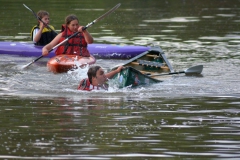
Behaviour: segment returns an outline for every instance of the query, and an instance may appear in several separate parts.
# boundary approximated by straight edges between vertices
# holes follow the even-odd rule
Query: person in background
[[[38,20],[38,24],[33,27],[31,31],[31,34],[32,40],[36,46],[37,45],[43,46],[49,43],[57,36],[57,32],[55,31],[53,26],[49,25],[50,21],[49,17],[49,13],[47,11],[41,10],[37,13],[37,16],[43,21]]]
[[[109,72],[105,74],[104,70],[99,66],[91,66],[87,72],[88,78],[86,78],[80,81],[80,83],[78,87],[78,90],[84,90],[88,91],[95,90],[108,90],[108,85],[107,83],[108,79],[114,78],[113,77],[114,75],[120,72],[123,68],[123,66],[120,66],[116,69]]]
[[[57,49],[55,52],[56,55],[65,54],[73,55],[77,55],[85,57],[90,57],[90,54],[87,48],[87,45],[93,43],[93,38],[90,33],[86,30],[83,30],[84,26],[81,26],[80,27],[78,18],[75,15],[71,14],[65,18],[65,25],[62,26],[62,32],[57,35],[50,43],[43,47],[42,51],[42,55],[44,56],[48,55],[49,51],[50,50],[55,46],[63,41],[68,37],[72,35],[77,32],[79,32],[77,35],[71,38],[66,42],[57,47]]]

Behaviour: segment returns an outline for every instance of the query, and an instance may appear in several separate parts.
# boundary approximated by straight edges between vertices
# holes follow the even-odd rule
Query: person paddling
[[[88,78],[86,78],[80,81],[80,83],[78,87],[78,90],[84,90],[88,91],[97,90],[108,90],[108,85],[107,83],[109,79],[113,78],[114,75],[120,72],[123,68],[123,66],[119,66],[116,70],[111,71],[105,74],[104,70],[99,66],[91,66],[87,72]]]
[[[31,34],[32,40],[36,46],[37,45],[43,46],[51,42],[57,35],[57,34],[53,26],[48,24],[50,24],[50,15],[47,11],[43,10],[40,10],[37,14],[37,16],[43,21],[38,20],[38,24],[33,27],[31,31]]]
[[[44,56],[48,55],[49,51],[55,46],[66,39],[68,37],[72,35],[77,32],[81,32],[75,36],[71,38],[66,42],[60,45],[55,52],[56,55],[66,54],[71,55],[77,55],[85,57],[90,57],[90,54],[87,48],[87,45],[93,43],[93,38],[90,33],[86,30],[83,30],[84,26],[81,26],[80,27],[78,18],[75,15],[71,14],[65,18],[65,25],[62,26],[62,32],[57,35],[50,43],[43,47],[42,51],[42,55]]]

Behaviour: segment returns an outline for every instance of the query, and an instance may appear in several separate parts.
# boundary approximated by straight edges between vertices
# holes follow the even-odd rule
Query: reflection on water
[[[121,98],[110,99],[106,98],[104,99],[92,96],[91,98],[74,100],[65,98],[47,99],[23,99],[4,97],[1,98],[1,120],[2,124],[1,131],[1,144],[0,148],[2,155],[11,155],[15,158],[25,157],[26,153],[29,158],[45,156],[47,158],[93,158],[97,159],[104,158],[131,158],[135,158],[180,157],[203,157],[207,158],[239,157],[240,154],[238,149],[239,137],[239,97],[226,97],[222,96],[205,98],[201,97],[191,98],[140,98],[142,99],[129,98],[125,99]],[[2,158],[10,158],[7,156],[2,156]],[[7,129],[10,124],[12,129]]]
[[[152,20],[143,20],[143,22],[152,23],[167,22],[196,22],[200,20],[196,17],[173,17],[175,18],[166,19]]]
[[[129,88],[119,89],[112,87],[110,91],[85,92],[76,90],[79,80],[86,77],[87,68],[63,74],[54,75],[46,70],[47,58],[43,58],[25,70],[19,69],[31,61],[34,57],[23,57],[0,54],[0,119],[1,123],[0,132],[0,158],[7,159],[156,159],[168,157],[184,159],[189,158],[214,159],[227,158],[239,158],[239,107],[240,103],[239,98],[239,75],[240,56],[239,51],[239,16],[238,1],[211,0],[174,1],[139,0],[137,5],[135,1],[122,0],[120,9],[88,29],[94,38],[96,43],[127,44],[161,46],[175,71],[181,71],[200,64],[205,65],[201,76],[186,76],[182,74],[171,76],[161,76],[162,83],[133,89]],[[118,3],[112,0],[96,1],[48,1],[47,5],[41,1],[33,1],[26,0],[24,3],[34,10],[43,9],[50,11],[51,23],[59,32],[65,16],[70,13],[74,13],[80,17],[80,24],[85,25],[92,21]],[[1,11],[0,16],[1,20],[0,41],[30,41],[30,29],[36,22],[31,12],[22,6],[22,1],[8,1],[2,0],[0,7]],[[123,64],[126,60],[107,60],[97,59],[97,64],[107,70],[119,64]]]

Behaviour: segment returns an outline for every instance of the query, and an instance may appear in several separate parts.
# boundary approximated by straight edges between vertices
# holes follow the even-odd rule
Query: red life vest
[[[95,90],[107,90],[107,88],[100,87],[92,85],[89,80],[90,79],[86,78],[82,80],[81,79],[79,86],[78,85],[78,90],[84,90],[88,91]]]
[[[87,48],[87,42],[85,40],[83,33],[79,33],[79,34],[70,39],[65,43],[59,46],[55,52],[56,55],[64,54],[77,55],[85,57],[90,57],[90,54]],[[62,33],[62,37],[60,39],[59,43],[65,40],[65,39],[73,34],[75,34],[74,33],[70,31],[68,27],[65,27],[64,31]]]

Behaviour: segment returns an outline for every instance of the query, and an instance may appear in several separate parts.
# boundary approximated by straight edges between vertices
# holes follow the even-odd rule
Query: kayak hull
[[[147,75],[152,76],[155,74],[158,74],[164,72],[172,72],[174,71],[172,66],[166,57],[164,53],[160,47],[152,47],[152,48],[126,61],[125,64],[122,65],[125,67],[131,67]],[[114,67],[112,70],[116,69],[118,67]]]
[[[48,61],[47,66],[48,70],[54,73],[60,73],[69,72],[67,71],[72,70],[78,67],[82,67],[86,65],[90,65],[95,63],[96,61],[96,59],[92,56],[88,57],[84,57],[75,55],[58,55],[53,57]]]
[[[160,47],[153,47],[150,49],[142,53],[137,56],[130,59],[122,65],[125,67],[121,72],[114,76],[113,81],[115,85],[115,81],[118,88],[131,87],[136,87],[144,85],[152,84],[161,82],[163,81],[157,78],[159,77],[154,77],[154,75],[158,75],[161,73],[166,72],[173,71],[173,68],[163,52]],[[115,70],[118,66],[116,66],[111,70]]]
[[[131,67],[124,67],[126,68],[122,69],[120,73],[116,74],[113,78],[112,82],[117,85],[118,88],[122,88],[129,87],[134,88],[132,87],[137,87],[145,85],[148,85],[161,82],[163,81],[152,78],[147,75],[144,74],[138,70]]]
[[[88,47],[90,54],[96,58],[103,59],[129,59],[134,57],[148,50],[151,47],[142,46],[126,45],[122,45],[102,44],[89,44]],[[42,53],[42,46],[37,46],[32,43],[26,42],[0,42],[0,54],[17,55],[21,56],[34,57],[39,57]],[[47,57],[51,58],[55,56],[55,50],[52,50]]]

